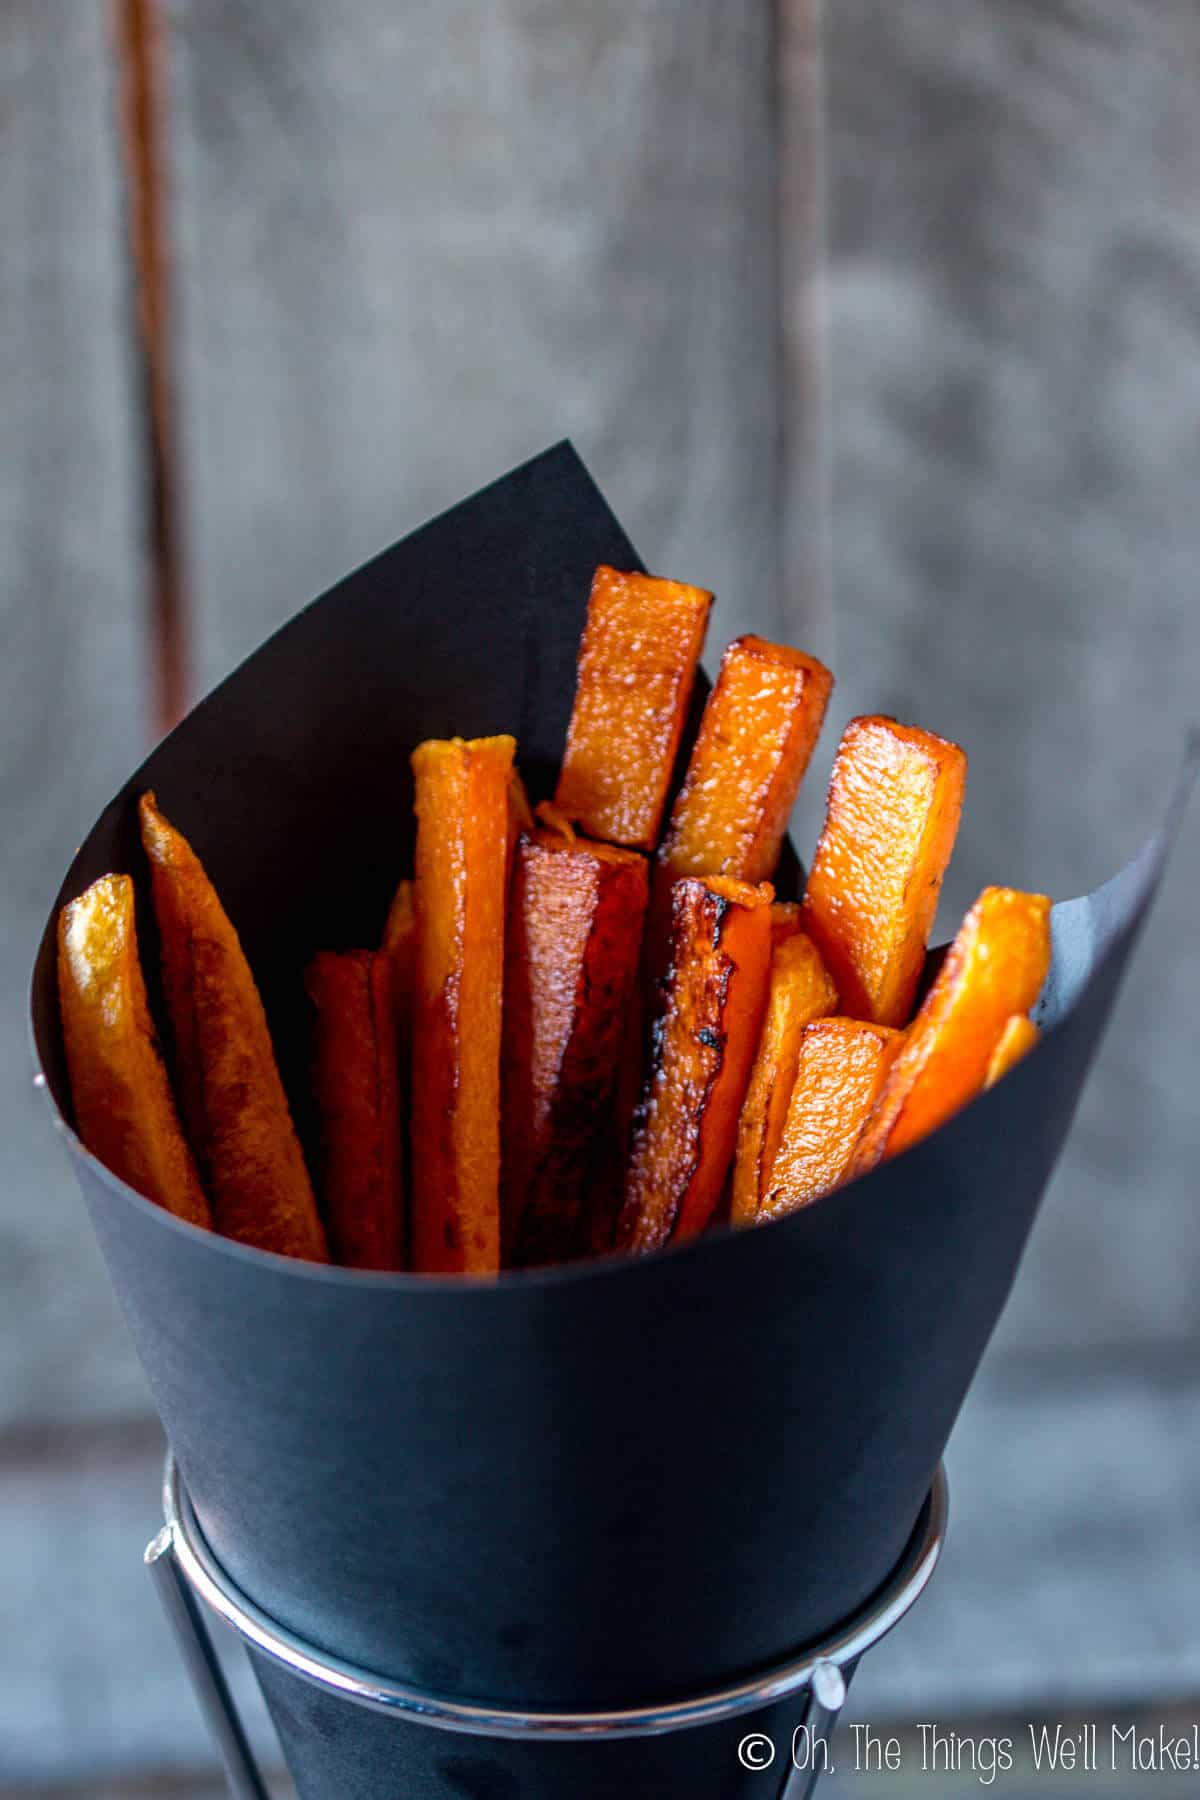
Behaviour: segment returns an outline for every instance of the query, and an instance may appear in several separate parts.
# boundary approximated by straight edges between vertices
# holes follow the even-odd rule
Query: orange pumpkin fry
[[[172,1029],[182,1115],[210,1198],[216,1225],[222,1233],[259,1248],[316,1261],[328,1260],[325,1236],[279,1074],[260,996],[235,930],[191,845],[159,812],[152,792],[140,798],[141,839],[151,866],[153,899],[160,940],[164,993]]]
[[[534,826],[534,816],[523,780],[518,771],[514,768],[510,777],[508,792],[509,830],[518,838],[522,832],[532,830]]]
[[[314,1047],[314,1087],[320,1124],[324,1215],[333,1259],[346,1267],[395,1271],[403,1266],[404,1226],[400,1092],[397,1037],[391,991],[391,965],[387,952],[318,953],[307,970],[306,987],[315,1010]]]
[[[411,1035],[412,996],[415,973],[416,936],[415,883],[405,878],[399,882],[387,918],[381,947],[391,963],[391,990],[393,1011],[397,1026],[398,1043],[402,1059],[406,1062]]]
[[[543,801],[536,806],[535,813],[537,822],[544,830],[573,843],[578,835],[571,821],[553,802]]]
[[[382,939],[381,948],[390,955],[398,950],[403,954],[411,944],[415,934],[415,883],[410,879],[402,879],[398,884],[388,912]]]
[[[508,811],[506,849],[506,889],[511,878],[513,863],[518,843],[522,834],[533,830],[535,821],[523,780],[518,771],[514,768],[510,777],[508,789]]]
[[[126,875],[109,875],[101,878],[61,911],[58,923],[58,980],[64,1041],[77,1129],[86,1147],[116,1175],[140,1193],[190,1223],[211,1228],[211,1214],[191,1152],[185,1140],[149,1010],[136,933],[133,883]]]
[[[776,944],[772,955],[766,1014],[739,1123],[732,1189],[732,1222],[747,1225],[756,1218],[780,1143],[794,1085],[803,1029],[814,1020],[832,1014],[838,1006],[838,994],[814,944],[804,933],[794,933]]]
[[[509,735],[473,740],[431,740],[417,747],[412,756],[416,787],[416,973],[413,1008],[412,1091],[412,1261],[422,1271],[495,1274],[500,1262],[499,1169],[500,1049],[509,789],[515,743]]]
[[[958,829],[967,761],[961,748],[928,732],[879,716],[853,719],[840,743],[831,779],[825,823],[804,894],[805,927],[820,948],[848,1015],[892,1026],[905,1025],[911,1013],[943,877]]]
[[[541,830],[522,839],[517,852],[507,929],[502,1066],[503,1116],[502,1216],[507,1260],[524,1266],[568,1259],[573,1250],[589,1184],[602,1143],[612,1129],[612,1104],[627,1008],[636,978],[648,887],[647,863],[638,853]]]
[[[760,1221],[785,1216],[834,1189],[845,1179],[858,1137],[903,1042],[903,1034],[891,1028],[840,1017],[820,1019],[801,1032],[794,1082],[780,1142],[757,1217]]]
[[[984,1087],[991,1062],[1012,1015],[1029,1011],[1041,990],[1050,962],[1050,900],[1046,897],[993,886],[984,890],[966,917],[911,1027],[875,1110],[865,1126],[854,1156],[854,1173],[860,1173],[918,1141],[960,1109]]]
[[[777,949],[780,944],[803,929],[802,905],[798,902],[774,902],[771,909],[771,933],[773,950]]]
[[[639,1253],[655,1249],[671,1238],[691,1238],[705,1229],[718,1202],[734,1147],[738,1114],[744,1095],[765,1006],[770,952],[772,887],[716,878],[684,878],[673,888],[671,960],[664,982],[663,1011],[655,1027],[651,1063],[635,1123],[617,1242]]]
[[[668,877],[721,875],[755,884],[773,876],[796,797],[822,725],[834,678],[822,663],[798,650],[750,634],[734,640],[725,651],[714,688],[708,697],[683,783],[658,855],[658,865]]]
[[[578,661],[577,688],[554,804],[593,837],[632,848],[654,849],[712,602],[711,593],[683,584],[601,566],[595,573]]]
[[[1016,1014],[1009,1018],[989,1062],[984,1089],[990,1089],[1037,1044],[1039,1034],[1037,1026],[1025,1014]]]

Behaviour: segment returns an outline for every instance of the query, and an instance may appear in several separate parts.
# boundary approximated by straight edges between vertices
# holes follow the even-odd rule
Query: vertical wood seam
[[[775,155],[775,272],[777,303],[777,364],[780,393],[779,456],[779,525],[782,609],[786,638],[802,630],[806,646],[832,664],[836,659],[836,624],[832,591],[830,353],[828,337],[826,110],[824,0],[773,0],[774,57],[773,116]]]
[[[189,630],[183,523],[183,489],[176,427],[173,338],[171,309],[170,194],[165,86],[167,40],[160,0],[111,0],[111,24],[117,75],[119,135],[125,179],[127,231],[126,246],[135,299],[137,380],[139,385],[144,518],[147,552],[145,604],[153,722],[164,733],[181,717],[187,703]]]

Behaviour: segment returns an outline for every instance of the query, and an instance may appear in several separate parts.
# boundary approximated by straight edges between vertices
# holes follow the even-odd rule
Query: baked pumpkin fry
[[[506,886],[511,877],[513,863],[518,843],[522,834],[533,830],[535,821],[523,780],[515,766],[510,776],[508,790],[508,814],[506,848]]]
[[[794,1083],[779,1145],[757,1216],[760,1221],[783,1217],[836,1188],[845,1177],[864,1121],[868,1116],[904,1039],[895,1029],[842,1017],[820,1019],[808,1025],[800,1035]]]
[[[803,1029],[814,1020],[836,1012],[838,993],[811,938],[797,931],[775,943],[772,955],[766,1012],[746,1096],[739,1119],[732,1189],[732,1223],[740,1225],[755,1222],[782,1137],[793,1089]]]
[[[413,999],[411,1252],[414,1267],[422,1271],[495,1274],[500,1263],[500,1063],[508,814],[514,740],[506,735],[473,740],[430,740],[418,746],[411,757],[416,787],[416,974]]]
[[[600,566],[595,573],[578,661],[577,689],[554,804],[593,837],[631,848],[655,848],[712,601],[711,593],[684,584]]]
[[[817,944],[839,990],[843,1010],[850,1016],[897,1027],[908,1023],[944,876],[957,832],[965,783],[966,757],[956,744],[881,716],[852,719],[841,740],[830,783],[826,819],[806,886],[804,926]]]
[[[833,683],[829,670],[814,657],[751,634],[735,639],[724,652],[715,685],[706,703],[682,787],[677,796],[658,856],[658,870],[671,880],[686,875],[722,875],[754,884],[773,876],[794,803],[822,726]]]
[[[151,1017],[137,944],[133,883],[127,875],[108,875],[94,882],[80,897],[63,907],[58,920],[58,985],[66,1056],[77,1130],[86,1147],[122,1180],[149,1199],[192,1224],[211,1228],[212,1218],[192,1154],[185,1139]]]
[[[803,929],[802,907],[799,902],[777,902],[772,903],[771,914],[771,933],[773,950],[778,948],[780,944]]]
[[[401,1115],[397,1033],[391,993],[392,964],[386,951],[320,952],[309,965],[305,983],[315,1011],[313,1077],[320,1128],[323,1211],[333,1260],[348,1267],[391,1271],[403,1267],[404,1239]]]
[[[1037,1044],[1039,1033],[1037,1027],[1026,1014],[1014,1014],[1007,1022],[990,1059],[984,1084],[986,1089],[990,1089],[1021,1060]]]
[[[153,793],[145,793],[139,806],[142,840],[151,867],[153,900],[160,938],[164,994],[171,1025],[182,1116],[210,1199],[216,1227],[224,1234],[260,1248],[315,1261],[327,1261],[326,1240],[276,1062],[262,1002],[236,932],[190,843],[160,814]]]
[[[412,998],[415,973],[416,934],[415,885],[410,878],[399,881],[387,918],[381,946],[391,965],[391,991],[393,1014],[396,1021],[398,1045],[402,1060],[406,1063],[411,1037]]]
[[[923,1138],[978,1094],[985,1085],[992,1059],[1012,1015],[1029,1011],[1041,990],[1050,962],[1049,898],[997,886],[985,889],[967,915],[914,1021],[854,1153],[852,1174],[862,1173]]]
[[[641,1253],[700,1233],[707,1226],[718,1201],[733,1152],[737,1123],[765,1007],[770,950],[772,889],[769,884],[752,886],[721,877],[686,878],[675,884],[672,900],[671,955],[663,987],[663,1010],[654,1028],[651,1061],[635,1123],[618,1230],[618,1245]]]
[[[648,887],[648,865],[640,854],[543,829],[522,838],[517,850],[506,935],[502,1078],[503,1105],[502,1222],[506,1261],[522,1266],[567,1260],[573,1251],[589,1183],[603,1139],[612,1129],[612,1104],[628,1004],[635,985]]]

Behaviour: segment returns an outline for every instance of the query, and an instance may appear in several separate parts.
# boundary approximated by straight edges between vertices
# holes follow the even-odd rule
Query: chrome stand
[[[829,1741],[846,1698],[849,1680],[860,1657],[886,1635],[923,1593],[939,1560],[947,1525],[948,1495],[944,1471],[940,1467],[905,1555],[882,1591],[847,1623],[820,1643],[750,1679],[672,1704],[589,1713],[523,1711],[434,1696],[385,1679],[311,1647],[267,1616],[230,1581],[207,1547],[171,1456],[164,1474],[164,1526],[144,1554],[181,1649],[194,1692],[220,1752],[233,1800],[269,1800],[225,1679],[200,1604],[226,1621],[246,1643],[317,1686],[372,1709],[444,1730],[483,1736],[548,1740],[659,1735],[745,1714],[793,1694],[806,1696],[805,1714],[793,1742],[805,1746],[802,1759],[789,1744],[776,1800],[809,1800],[829,1758]]]

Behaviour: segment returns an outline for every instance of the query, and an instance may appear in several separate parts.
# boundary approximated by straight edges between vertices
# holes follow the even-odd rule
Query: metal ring
[[[887,1583],[867,1605],[825,1639],[751,1677],[682,1701],[588,1713],[515,1709],[433,1695],[384,1678],[312,1647],[270,1618],[229,1579],[206,1544],[172,1456],[168,1455],[164,1476],[164,1525],[180,1569],[197,1596],[254,1648],[314,1685],[380,1712],[451,1731],[493,1737],[554,1740],[651,1736],[722,1720],[762,1707],[808,1687],[819,1663],[852,1664],[894,1627],[926,1588],[943,1548],[948,1514],[948,1490],[944,1469],[940,1466],[905,1554]]]

